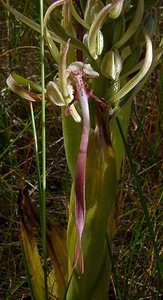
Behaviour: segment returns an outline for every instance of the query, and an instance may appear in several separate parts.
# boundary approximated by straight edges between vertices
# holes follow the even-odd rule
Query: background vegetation
[[[39,36],[1,8],[0,13],[1,34],[0,41],[0,88],[1,92],[0,101],[0,231],[1,242],[0,247],[1,269],[0,299],[23,299],[29,295],[19,239],[17,208],[18,191],[28,185],[32,193],[33,200],[37,202],[38,193],[36,167],[34,153],[34,145],[31,121],[30,110],[27,102],[19,98],[9,90],[5,82],[8,75],[13,71],[36,82],[40,82],[40,57]],[[111,294],[110,299],[121,299],[117,296],[114,288],[118,281],[121,296],[122,300],[143,299],[161,299],[161,289],[158,291],[156,261],[153,246],[150,239],[146,222],[139,199],[128,160],[125,157],[122,172],[122,179],[119,185],[119,191],[117,197],[117,204],[120,215],[115,220],[116,226],[113,251],[114,255],[114,266],[111,287]],[[162,143],[162,128],[161,119],[163,92],[163,66],[162,61],[133,103],[132,112],[128,137],[128,142],[134,165],[139,176],[152,222],[159,252],[163,255],[161,247],[162,237],[162,222],[161,207],[162,193],[161,189]],[[47,204],[48,214],[54,219],[66,226],[66,214],[71,184],[66,162],[63,144],[60,114],[59,108],[47,104],[46,117],[47,139]],[[16,1],[16,9],[38,21],[39,17],[38,0],[33,1],[26,1],[22,6],[22,1]],[[56,67],[47,49],[46,50],[46,78],[48,82],[55,76]],[[35,102],[34,109],[38,132],[41,138],[41,104]],[[163,27],[161,6],[159,9],[160,18],[154,43],[157,43]]]

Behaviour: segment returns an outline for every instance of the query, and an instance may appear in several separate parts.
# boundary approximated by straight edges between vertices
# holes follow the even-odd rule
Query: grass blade
[[[34,115],[32,102],[30,102],[31,117],[32,121],[33,133],[34,139],[35,153],[36,161],[36,165],[38,180],[39,199],[40,210],[41,210],[42,202],[42,193],[41,178],[40,167],[39,154],[38,143],[36,127],[35,123],[35,119]],[[41,214],[40,216],[40,221],[41,219]]]
[[[111,261],[113,272],[113,274],[116,286],[116,291],[118,296],[118,300],[122,300],[121,295],[120,288],[117,275],[116,269],[113,258],[111,249],[109,241],[109,238],[107,234],[106,235],[106,241],[108,249],[109,255]]]
[[[161,274],[162,270],[160,258],[159,253],[156,242],[154,234],[153,227],[151,221],[146,203],[144,197],[142,189],[139,178],[136,172],[133,162],[131,154],[125,139],[121,125],[119,121],[118,117],[116,117],[116,121],[122,138],[126,152],[129,162],[132,172],[137,189],[139,196],[140,202],[142,206],[143,210],[147,223],[150,237],[152,242],[156,257],[156,262],[158,273],[158,289],[159,289],[161,282]]]

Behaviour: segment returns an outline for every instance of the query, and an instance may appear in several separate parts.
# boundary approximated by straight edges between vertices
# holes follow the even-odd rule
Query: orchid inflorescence
[[[112,228],[112,219],[114,208],[116,182],[119,176],[124,150],[120,134],[115,123],[115,116],[119,117],[126,137],[127,133],[132,98],[139,90],[156,65],[163,50],[163,40],[157,49],[153,50],[151,37],[155,31],[157,17],[154,13],[145,12],[145,5],[144,0],[131,1],[127,0],[82,0],[78,1],[68,0],[57,0],[48,7],[44,17],[44,35],[50,52],[53,57],[58,69],[56,76],[46,86],[46,99],[51,101],[52,105],[59,105],[62,109],[63,135],[64,135],[66,156],[73,182],[70,206],[70,213],[67,239],[73,254],[70,260],[70,274],[72,270],[77,276],[74,283],[74,293],[77,284],[81,294],[79,274],[83,274],[88,281],[86,272],[88,272],[87,259],[92,252],[91,245],[86,237],[90,229],[92,235],[92,226],[101,215],[106,220],[99,225],[104,231],[102,243],[95,246],[94,252],[98,255],[105,255],[106,251],[106,236],[108,225]],[[29,101],[35,101],[40,99],[40,87],[16,74],[12,74],[7,78],[7,83],[11,90]],[[22,15],[1,0],[5,7],[19,19],[37,31],[39,31],[39,25]],[[94,152],[101,175],[91,164],[92,147],[95,147]],[[107,206],[110,200],[110,211],[99,211],[97,201]],[[101,183],[100,188],[89,168],[91,165]],[[25,85],[37,91],[37,95],[19,85]],[[99,261],[99,270],[97,261],[97,273],[100,273],[103,262]],[[109,187],[112,200],[105,199],[108,192]],[[91,276],[95,284],[98,276],[94,277],[95,269]],[[107,181],[112,182],[112,186],[107,186]],[[101,198],[96,200],[96,193]],[[109,230],[110,236],[112,236],[112,230]],[[76,244],[70,245],[72,240]],[[97,252],[103,250],[103,254]],[[101,131],[104,138],[101,138]],[[95,148],[99,146],[99,151]],[[79,272],[77,267],[79,263]],[[148,1],[146,3],[148,9]]]

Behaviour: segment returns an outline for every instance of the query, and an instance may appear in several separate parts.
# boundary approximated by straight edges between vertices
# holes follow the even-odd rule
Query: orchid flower
[[[73,86],[67,83],[71,80],[74,82],[76,93],[77,99],[81,107],[82,114],[82,132],[78,155],[76,168],[75,187],[75,220],[77,231],[78,236],[78,240],[76,248],[76,252],[74,260],[74,269],[79,259],[81,273],[85,272],[84,271],[84,265],[82,252],[81,247],[81,243],[82,233],[84,228],[85,218],[85,186],[86,164],[87,150],[89,137],[90,125],[90,120],[88,100],[90,93],[87,91],[86,86],[83,80],[84,77],[91,79],[97,78],[99,74],[93,70],[90,64],[84,64],[81,62],[72,63],[66,70],[66,57],[69,46],[69,40],[65,47],[61,56],[60,70],[61,84],[61,91],[59,90],[59,86],[54,82],[50,82],[47,86],[47,93],[51,101],[60,106],[67,105],[66,112],[67,115],[70,109],[70,113],[76,122],[81,121],[81,119],[74,106],[73,102],[75,102]]]

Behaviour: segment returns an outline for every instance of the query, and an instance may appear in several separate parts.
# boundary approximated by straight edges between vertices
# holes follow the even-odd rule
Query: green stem
[[[46,138],[45,117],[45,74],[44,57],[45,53],[44,52],[44,36],[43,15],[43,0],[40,0],[40,34],[41,60],[41,76],[42,96],[42,195],[41,216],[41,225],[42,223],[41,230],[42,241],[43,257],[43,262],[44,278],[45,298],[47,300],[48,300],[48,296],[47,275],[47,261],[46,240]]]

